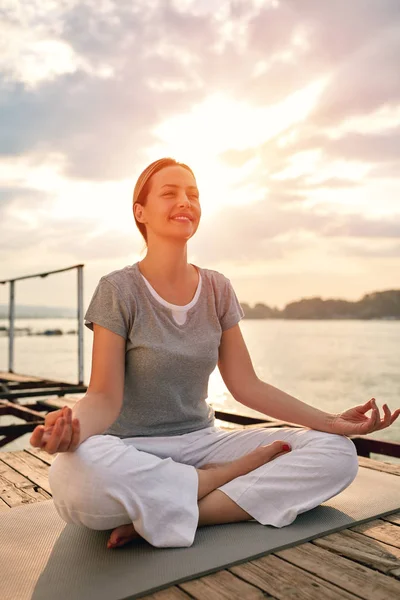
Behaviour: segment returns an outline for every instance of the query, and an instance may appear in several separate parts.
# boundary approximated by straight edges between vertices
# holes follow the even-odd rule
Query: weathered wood
[[[393,513],[389,515],[382,517],[383,520],[388,521],[394,524],[400,525],[400,512],[396,513]]]
[[[362,590],[362,598],[366,600],[398,600],[400,596],[400,583],[393,578],[387,577],[376,571],[364,565],[355,562],[316,545],[307,543],[298,546],[285,549],[274,553],[274,555],[284,559],[289,563],[298,567],[344,590],[357,596]]]
[[[56,397],[49,399],[43,400],[40,402],[44,405],[48,405],[52,407],[61,408],[65,406],[71,407],[72,409],[75,404],[82,396],[82,395],[78,398],[71,396],[66,395],[62,397]]]
[[[323,598],[327,600],[359,600],[359,595],[355,595],[340,588],[327,581],[280,558],[273,553],[259,559],[241,565],[237,565],[229,568],[230,571],[249,583],[282,600],[308,600],[312,599],[319,600]]]
[[[2,511],[9,510],[11,507],[0,497],[0,512]]]
[[[24,504],[50,499],[51,495],[39,486],[5,463],[0,460],[0,490],[1,508],[4,509],[4,505],[10,508]]]
[[[187,600],[192,598],[182,590],[177,587],[172,587],[153,593],[153,594],[142,597],[141,596],[141,600]]]
[[[368,468],[400,476],[400,465],[372,459],[366,457],[358,456],[359,465],[362,467]]]
[[[395,577],[399,577],[400,569],[400,550],[395,547],[378,540],[372,544],[370,538],[349,529],[339,532],[330,534],[326,536],[312,540],[315,545],[340,555],[371,567],[384,573],[389,573]]]
[[[25,452],[38,459],[39,459],[46,464],[50,466],[53,462],[59,453],[51,454],[42,449],[37,447],[29,446],[29,447],[24,449],[24,453]],[[1,457],[1,452],[0,454],[0,459]]]
[[[18,473],[23,475],[33,484],[39,486],[49,494],[51,494],[51,492],[48,480],[48,469],[47,465],[30,454],[23,451],[17,451],[15,452],[5,452],[0,454],[1,461],[13,468]]]
[[[37,382],[41,381],[42,378],[37,377],[28,375],[25,375],[7,372],[0,371],[0,380],[5,379],[14,381],[19,382],[26,382],[30,381]]]
[[[379,519],[377,519],[351,527],[351,530],[366,535],[375,541],[377,540],[398,548],[400,548],[400,527],[399,527],[388,522],[385,522]]]
[[[259,600],[268,598],[261,590],[240,579],[229,571],[223,570],[203,577],[178,584],[178,586],[190,594],[192,598],[200,599],[211,598],[214,600]]]

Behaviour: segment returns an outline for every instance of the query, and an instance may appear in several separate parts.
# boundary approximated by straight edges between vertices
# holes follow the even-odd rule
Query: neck
[[[139,262],[139,266],[142,273],[145,277],[148,276],[162,282],[168,283],[172,285],[186,280],[192,273],[193,268],[187,261],[187,244],[174,244],[169,242],[167,243],[158,243],[156,246],[149,244],[145,258]]]

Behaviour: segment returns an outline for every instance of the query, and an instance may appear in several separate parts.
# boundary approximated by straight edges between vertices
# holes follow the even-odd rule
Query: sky
[[[84,264],[84,303],[86,307],[101,276],[143,259],[145,245],[132,216],[132,191],[139,173],[152,161],[167,155],[192,166],[200,192],[202,219],[195,236],[188,242],[188,262],[224,273],[231,281],[240,301],[252,305],[258,302],[281,308],[292,301],[315,296],[359,300],[366,293],[400,288],[400,2],[396,0],[337,0],[328,3],[317,0],[220,0],[32,0],[28,1],[0,0],[0,280]],[[76,271],[16,283],[17,304],[76,307]],[[0,285],[0,304],[8,302],[9,285]]]

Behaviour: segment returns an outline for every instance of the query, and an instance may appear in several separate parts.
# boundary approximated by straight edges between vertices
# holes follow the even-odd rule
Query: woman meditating
[[[354,480],[359,469],[356,448],[347,435],[364,434],[389,426],[400,415],[400,408],[392,414],[385,404],[383,421],[374,399],[339,414],[326,413],[300,401],[257,377],[238,323],[245,316],[229,279],[219,272],[187,263],[187,241],[196,233],[202,212],[194,172],[186,165],[167,158],[150,163],[137,180],[133,198],[134,219],[148,246],[145,259],[110,273],[100,279],[85,316],[85,325],[93,331],[92,371],[87,392],[74,406],[47,414],[44,426],[36,427],[29,442],[51,454],[58,453],[49,470],[49,481],[56,509],[63,520],[97,530],[113,529],[107,547],[116,548],[140,536],[156,547],[190,547],[198,526],[251,520],[281,528],[292,523],[300,513],[310,510],[343,491]],[[237,402],[274,418],[298,424],[301,428],[258,428],[226,432],[214,425],[214,412],[207,402],[209,376],[217,365],[228,389]],[[371,417],[364,416],[372,408]]]

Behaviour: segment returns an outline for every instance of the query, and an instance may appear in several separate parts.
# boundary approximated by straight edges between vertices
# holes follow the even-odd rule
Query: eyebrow
[[[160,188],[169,187],[178,188],[181,187],[175,184],[165,184]],[[198,191],[198,188],[195,186],[188,186],[187,189],[192,189]]]

